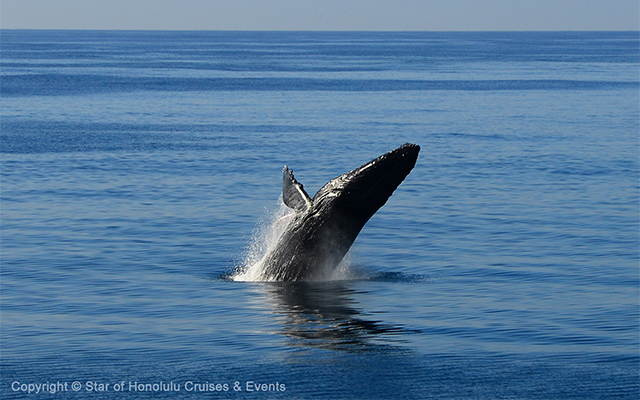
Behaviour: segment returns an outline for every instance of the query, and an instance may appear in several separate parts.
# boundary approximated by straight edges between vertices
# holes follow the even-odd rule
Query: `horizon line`
[[[640,33],[640,29],[636,30],[620,29],[606,29],[584,30],[573,29],[559,30],[501,30],[497,29],[493,30],[379,30],[335,29],[317,30],[311,29],[307,30],[289,29],[189,29],[155,29],[101,28],[90,29],[84,28],[0,28],[0,31],[98,31],[147,32],[165,32],[169,31],[180,32],[292,32],[290,33],[299,32],[336,33],[344,32],[381,33],[405,32],[408,33],[428,33],[451,32],[455,33],[492,32],[518,32],[516,33],[536,32],[634,32]]]

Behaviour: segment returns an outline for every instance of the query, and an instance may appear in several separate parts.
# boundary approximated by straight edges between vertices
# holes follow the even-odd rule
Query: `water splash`
[[[270,281],[265,275],[263,262],[265,258],[275,247],[278,243],[279,239],[284,232],[294,216],[295,212],[285,205],[281,197],[279,203],[279,208],[270,212],[263,219],[254,233],[250,244],[246,250],[242,264],[231,274],[230,278],[235,281],[245,281],[249,282],[262,281]],[[319,275],[316,280],[328,281],[339,280],[350,280],[362,278],[361,271],[357,273],[351,270],[351,254],[349,251],[340,263],[336,268]]]
[[[254,232],[250,245],[245,252],[244,259],[242,263],[231,276],[231,279],[237,281],[264,281],[263,266],[263,261],[265,257],[276,245],[278,240],[285,230],[288,224],[294,216],[294,212],[284,204],[281,197],[279,203],[279,208],[275,210],[267,211],[267,215],[263,218],[258,227]]]

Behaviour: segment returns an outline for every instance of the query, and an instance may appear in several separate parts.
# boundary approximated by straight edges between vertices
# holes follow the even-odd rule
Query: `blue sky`
[[[422,30],[426,31],[473,30],[640,30],[640,2],[636,0],[107,0],[2,0],[0,4],[0,27],[6,29],[118,29],[197,30]]]

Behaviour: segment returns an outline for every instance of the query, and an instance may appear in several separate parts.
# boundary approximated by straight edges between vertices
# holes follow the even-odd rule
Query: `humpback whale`
[[[292,171],[285,165],[283,171],[282,199],[285,205],[294,210],[294,214],[275,246],[261,260],[262,280],[273,281],[297,281],[323,279],[336,268],[351,247],[357,236],[369,219],[386,203],[388,199],[415,166],[420,148],[418,145],[406,143],[400,147],[378,157],[371,161],[328,182],[311,198],[304,189],[303,185],[296,180]]]

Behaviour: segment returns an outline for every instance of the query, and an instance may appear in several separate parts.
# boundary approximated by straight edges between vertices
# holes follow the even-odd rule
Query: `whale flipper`
[[[297,181],[294,176],[292,171],[285,165],[283,169],[283,201],[285,205],[299,212],[307,210],[311,204],[311,200],[309,196],[305,191],[302,184]]]

